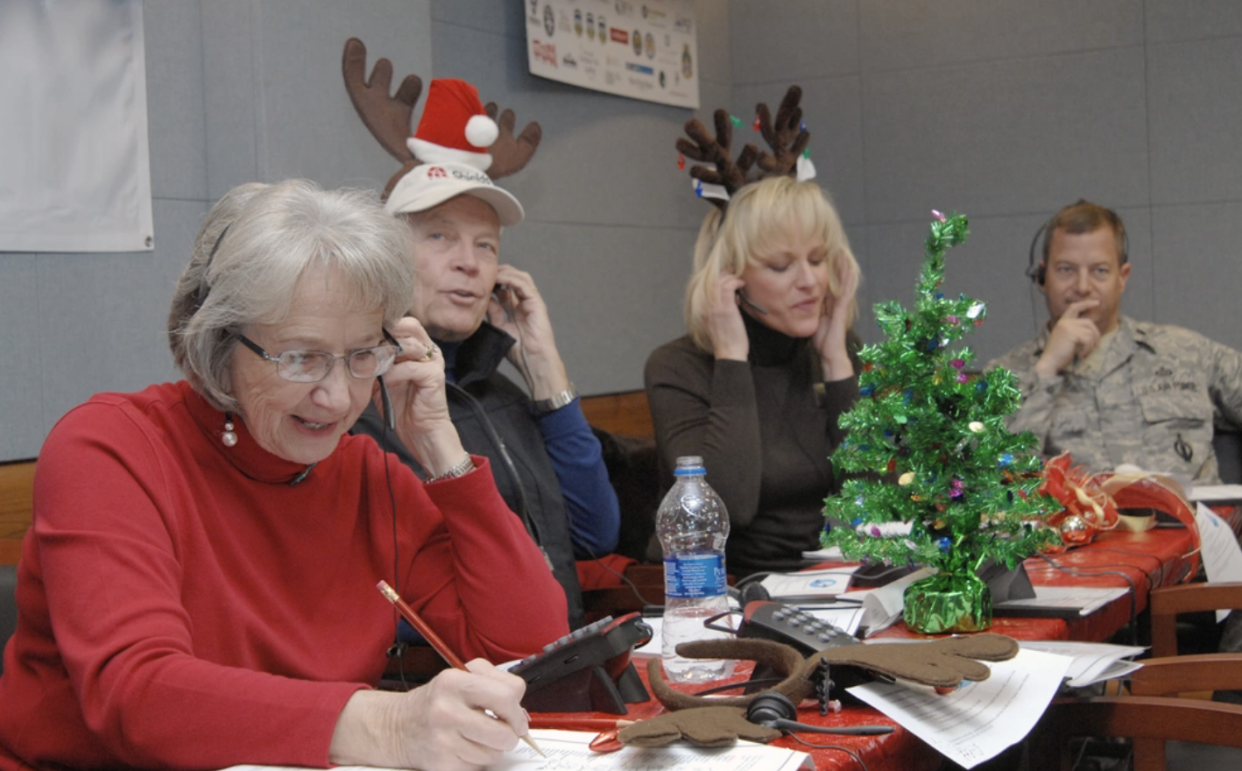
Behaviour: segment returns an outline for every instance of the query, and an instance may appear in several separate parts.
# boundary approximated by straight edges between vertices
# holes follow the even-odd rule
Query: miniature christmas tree
[[[975,573],[988,558],[1012,568],[1021,560],[1058,539],[1053,530],[1043,527],[1042,518],[1062,508],[1052,499],[1039,494],[1041,461],[1030,452],[1037,439],[1028,432],[1014,436],[1004,422],[1018,407],[1020,393],[1010,372],[999,368],[974,378],[966,372],[974,357],[969,348],[952,349],[953,345],[985,320],[986,305],[962,294],[952,300],[939,291],[945,273],[945,252],[968,236],[965,216],[945,217],[934,211],[913,313],[892,300],[875,305],[875,314],[888,340],[862,348],[859,401],[840,421],[850,434],[831,458],[837,473],[863,474],[844,483],[841,495],[826,500],[825,515],[847,525],[830,528],[823,537],[824,545],[838,545],[846,556],[897,565],[918,564],[939,569],[937,574],[912,584],[906,591],[905,619],[910,628],[927,633],[980,630],[990,625],[991,601],[986,585]]]

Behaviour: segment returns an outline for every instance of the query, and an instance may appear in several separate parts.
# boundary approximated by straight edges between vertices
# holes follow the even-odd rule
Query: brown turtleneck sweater
[[[838,418],[859,398],[857,376],[823,384],[823,394],[817,397],[814,386],[822,382],[822,366],[809,338],[790,338],[744,315],[750,342],[749,362],[717,360],[696,347],[687,335],[653,351],[645,367],[645,380],[662,468],[662,489],[669,489],[677,456],[702,455],[708,480],[728,508],[731,524],[727,548],[727,569],[738,578],[756,571],[789,570],[800,568],[802,551],[818,549],[825,522],[822,512],[824,498],[840,490],[828,459],[846,433],[838,427]],[[853,359],[860,342],[851,331],[848,344]]]

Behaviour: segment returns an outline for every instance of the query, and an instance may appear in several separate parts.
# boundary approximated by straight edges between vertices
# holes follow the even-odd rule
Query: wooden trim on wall
[[[15,564],[20,554],[20,543],[31,523],[32,511],[33,484],[35,465],[35,461],[22,461],[0,465],[0,564]]]
[[[646,394],[643,390],[624,392],[585,397],[581,398],[581,406],[589,424],[615,435],[654,439],[654,430]]]

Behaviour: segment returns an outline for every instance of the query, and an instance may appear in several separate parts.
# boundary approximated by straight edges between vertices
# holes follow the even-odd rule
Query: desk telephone
[[[543,651],[520,661],[510,671],[526,680],[527,690],[521,704],[531,712],[564,712],[597,711],[621,715],[627,712],[626,704],[647,701],[650,697],[630,659],[631,650],[651,641],[653,629],[635,611],[616,620],[609,616],[577,630],[545,646]]]

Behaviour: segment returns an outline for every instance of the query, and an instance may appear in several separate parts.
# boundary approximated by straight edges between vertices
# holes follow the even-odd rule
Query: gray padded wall
[[[961,211],[971,216],[972,239],[950,254],[946,287],[989,302],[989,321],[968,339],[981,364],[1028,338],[1046,318],[1043,299],[1023,275],[1032,233],[1055,209],[1082,196],[1117,209],[1128,224],[1134,268],[1122,308],[1131,316],[1187,326],[1242,349],[1242,331],[1232,318],[1242,279],[1235,255],[1242,240],[1242,89],[1242,4],[1229,0],[939,0],[733,0],[730,4],[734,113],[749,117],[757,100],[775,100],[790,81],[804,86],[813,153],[824,185],[834,195],[865,273],[860,331],[868,341],[879,338],[869,306],[890,297],[910,305],[930,208]]]
[[[0,436],[0,461],[35,457],[48,431],[64,412],[100,390],[136,390],[154,382],[176,378],[163,332],[169,298],[202,216],[216,198],[240,182],[303,176],[327,186],[381,187],[397,166],[358,120],[341,83],[340,62],[344,40],[353,35],[366,41],[370,62],[381,55],[392,60],[397,75],[468,78],[485,98],[515,109],[520,122],[540,120],[545,140],[532,165],[508,182],[527,208],[529,221],[505,234],[502,257],[533,273],[547,299],[570,375],[585,394],[641,388],[641,368],[651,348],[681,333],[681,293],[689,268],[691,245],[707,206],[693,197],[686,174],[677,170],[673,143],[692,111],[599,94],[534,78],[527,71],[521,0],[157,0],[144,3],[151,163],[156,250],[134,254],[2,254],[0,258]],[[728,5],[698,0],[700,69],[706,106],[724,104],[730,93]]]

